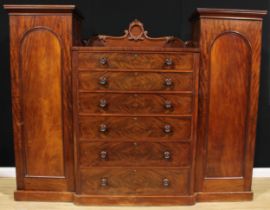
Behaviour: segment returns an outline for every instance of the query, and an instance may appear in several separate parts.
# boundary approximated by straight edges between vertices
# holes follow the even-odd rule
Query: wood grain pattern
[[[26,174],[29,176],[64,176],[63,144],[62,125],[62,112],[61,77],[61,46],[57,37],[50,31],[43,29],[39,29],[29,32],[26,36],[25,35],[21,45],[21,60],[22,64],[21,69],[22,81],[22,112],[24,121],[23,128],[23,132],[26,150],[26,155],[25,159],[26,163]],[[43,39],[43,43],[40,43],[39,39]],[[46,165],[46,167],[39,167],[42,165]],[[42,62],[38,59],[42,57]],[[46,85],[51,84],[49,87]]]
[[[234,202],[249,201],[253,200],[253,194],[252,192],[248,192],[244,191],[246,192],[226,192],[214,193],[216,192],[208,193],[206,192],[198,193],[196,197],[198,203],[199,202]]]
[[[210,75],[211,80],[209,88],[209,92],[210,98],[209,102],[208,123],[207,165],[206,174],[207,177],[243,177],[244,148],[246,143],[246,123],[248,107],[248,103],[251,63],[251,50],[248,42],[241,36],[235,33],[226,33],[216,39],[212,45],[210,59],[211,70]],[[242,50],[231,54],[235,49],[240,49]],[[223,53],[219,54],[222,49]]]
[[[81,90],[89,91],[106,90],[117,91],[121,90],[126,91],[192,91],[193,87],[193,78],[192,73],[170,73],[148,72],[138,72],[134,71],[130,72],[110,72],[106,71],[102,72],[96,71],[89,71],[87,72],[80,72],[78,76],[79,88]],[[105,77],[107,80],[107,84],[101,86],[99,83],[101,77]],[[166,86],[165,84],[166,79],[172,79],[172,86]]]
[[[126,206],[141,206],[137,208],[141,208],[144,206],[145,208],[149,208],[149,206],[161,206],[158,208],[164,208],[164,206],[190,205],[194,205],[196,201],[196,196],[194,195],[165,195],[167,196],[161,195],[154,195],[150,196],[146,195],[142,196],[136,195],[118,195],[114,196],[108,195],[80,195],[76,194],[75,196],[74,194],[74,203],[80,205],[90,205],[94,206],[102,204],[104,206],[124,206],[121,208],[126,208]],[[107,208],[109,207],[104,207]]]
[[[99,58],[95,58],[95,67],[81,66],[80,51],[73,51],[74,84],[74,127],[77,141],[76,148],[77,157],[76,161],[77,169],[76,180],[78,184],[76,190],[75,203],[81,204],[100,203],[106,204],[109,203],[122,204],[129,202],[143,204],[147,199],[149,203],[157,201],[164,204],[172,202],[172,196],[161,201],[154,193],[148,193],[151,198],[144,198],[138,183],[150,176],[147,167],[151,166],[157,168],[165,167],[170,168],[181,167],[186,170],[192,167],[192,162],[194,149],[190,147],[193,137],[191,130],[195,127],[193,117],[195,117],[196,97],[195,89],[197,82],[195,75],[199,72],[193,69],[198,61],[196,55],[192,55],[192,68],[183,70],[171,68],[158,69],[147,66],[143,68],[134,63],[137,57],[147,54],[149,60],[158,60],[157,57],[163,57],[164,53],[155,54],[147,52],[136,54],[132,50],[112,52],[102,50],[93,52],[80,48],[85,54],[111,56],[105,65],[99,64]],[[109,192],[99,194],[93,185],[100,184],[102,177],[98,178],[92,173],[106,169],[107,166],[111,171],[106,170],[105,175],[113,176],[110,182],[117,183],[122,180],[125,187],[120,183],[119,188],[114,186]],[[194,197],[177,192],[177,203],[194,204]],[[130,174],[125,172],[132,166],[140,167],[140,175],[135,177],[135,181],[130,185]],[[193,192],[193,180],[189,178],[182,181],[189,195]],[[164,107],[165,100],[170,100],[174,107],[166,111]],[[164,130],[165,123],[169,123],[173,132],[166,134]],[[172,79],[172,86],[166,88],[165,79]],[[100,132],[100,124],[105,124],[107,129],[105,132]],[[106,107],[100,108],[100,100],[106,100]],[[106,78],[106,85],[100,84],[100,78]],[[169,152],[170,158],[164,160],[164,152]],[[136,199],[129,200],[129,195],[136,195]],[[126,54],[128,59],[134,59],[131,63],[127,60],[129,67],[126,63]],[[81,171],[88,169],[86,175],[81,175]],[[145,62],[141,60],[139,65],[145,66]],[[177,114],[182,117],[166,117]],[[138,188],[139,192],[132,192],[133,188]],[[146,183],[158,181],[152,179]],[[115,199],[107,199],[113,195]],[[152,113],[156,117],[149,117]],[[84,58],[87,63],[89,59]],[[180,144],[175,142],[186,142]],[[111,67],[111,63],[116,66]],[[125,179],[129,180],[125,184]]]
[[[242,177],[226,177],[226,179],[214,179],[210,177],[210,178],[205,179],[205,185],[204,192],[208,192],[210,193],[217,192],[217,193],[224,192],[222,193],[228,192],[226,193],[235,192],[243,192],[243,189],[245,181]],[[252,191],[248,191],[246,192],[250,192]]]
[[[250,196],[254,151],[258,98],[260,63],[262,17],[265,11],[258,11],[218,10],[204,9],[198,11],[193,18],[194,28],[194,42],[199,44],[201,51],[199,98],[198,131],[196,171],[196,191],[204,192],[214,190],[222,193],[226,185],[226,191],[234,192],[236,188],[240,186],[239,191],[246,192]],[[233,179],[244,180],[243,185],[238,185]],[[211,200],[211,196],[206,196],[203,198]],[[234,200],[234,195],[231,195],[231,199]],[[243,199],[245,196],[238,196]],[[222,178],[223,182],[219,182]]]
[[[79,165],[82,167],[90,167],[99,166],[103,167],[108,166],[115,167],[138,166],[143,167],[141,166],[170,167],[183,167],[181,166],[189,167],[191,162],[191,149],[189,143],[172,143],[162,142],[164,143],[156,142],[124,142],[96,142],[86,143],[84,142],[79,144],[79,157],[80,155]],[[169,159],[164,159],[164,152],[170,152]],[[101,158],[101,151],[105,151],[107,154],[105,158]]]
[[[73,12],[74,6],[55,6],[41,5],[37,6],[23,5],[4,5],[10,15],[10,46],[11,66],[12,88],[12,102],[14,141],[16,163],[17,189],[21,191],[33,189],[43,191],[47,190],[52,191],[72,191],[74,186],[73,177],[73,152],[71,98],[71,58],[70,49],[72,45],[72,28]],[[26,174],[28,170],[31,174]],[[27,175],[35,175],[31,177]]]
[[[161,210],[165,208],[165,204],[169,208],[180,210],[190,209],[197,210],[209,210],[210,206],[216,209],[226,209],[237,210],[241,209],[245,210],[266,209],[270,206],[270,199],[269,201],[270,190],[268,186],[270,185],[270,178],[253,178],[253,182],[252,186],[254,191],[254,200],[250,202],[239,202],[245,200],[252,200],[253,197],[251,193],[240,192],[220,193],[197,193],[191,196],[148,196],[135,196],[131,195],[129,196],[121,195],[117,196],[103,195],[105,196],[97,195],[83,195],[73,194],[72,199],[77,205],[70,203],[61,204],[57,205],[53,202],[23,202],[23,207],[29,210],[43,209],[60,210],[72,210],[91,209],[91,207],[83,206],[78,205],[100,205],[99,209],[101,210],[118,208],[117,209],[122,210],[127,209],[127,206],[133,206],[132,209],[137,210],[146,210],[150,207],[154,210]],[[22,205],[22,202],[13,201],[13,192],[16,187],[16,182],[14,178],[0,178],[0,186],[2,194],[0,201],[1,207],[4,209],[14,208],[20,209]],[[16,196],[22,200],[30,199],[37,195],[36,200],[43,200],[48,197],[48,192],[44,192],[32,191],[30,195],[24,196],[27,192],[21,191]],[[183,206],[178,205],[189,205],[194,204],[196,197],[198,201],[205,203],[200,203],[191,207]],[[50,197],[56,197],[52,192]],[[214,203],[209,203],[209,200],[216,202]],[[233,200],[238,202],[229,202]],[[58,194],[64,194],[63,192]],[[117,205],[119,207],[113,207]],[[222,201],[224,202],[217,202]]]
[[[100,69],[168,69],[166,70],[175,69],[184,69],[188,70],[193,68],[193,55],[190,53],[164,53],[160,54],[154,53],[130,52],[114,52],[110,53],[106,52],[92,53],[86,53],[82,52],[78,54],[78,58],[79,68]],[[173,64],[169,66],[165,64],[166,59],[171,59]],[[100,58],[106,58],[107,62],[104,65],[100,63]]]
[[[192,113],[193,109],[193,95],[189,94],[136,94],[138,93],[130,94],[99,93],[79,93],[79,99],[78,106],[79,112],[85,113],[116,114],[114,113],[131,114],[188,114]],[[104,108],[99,105],[106,100],[106,105]],[[166,108],[165,105],[171,105],[171,108]]]
[[[163,168],[165,169],[155,169],[149,168],[145,169],[137,168],[124,168],[120,170],[116,168],[115,169],[107,168],[98,168],[94,169],[81,169],[80,172],[81,179],[83,184],[81,184],[81,194],[112,195],[155,195],[188,195],[188,178],[189,170],[177,168],[171,169]],[[100,179],[104,177],[108,178],[108,186],[104,187],[100,186]],[[168,187],[164,187],[162,184],[162,180],[165,178],[170,179],[170,183]]]
[[[191,136],[191,118],[169,117],[101,117],[103,116],[89,117],[85,116],[78,119],[78,124],[79,128],[78,135],[80,139],[91,141],[96,140],[107,140],[111,141],[116,140],[146,140],[150,141],[159,140],[175,140],[173,141],[189,140]],[[164,133],[164,125],[171,125],[171,133]],[[100,125],[104,123],[107,127],[107,132],[100,132]]]
[[[131,23],[129,32],[123,37],[99,36],[99,43],[95,41],[83,47],[80,38],[80,16],[74,14],[75,5],[5,5],[10,15],[10,42],[13,120],[17,176],[17,189],[14,199],[21,200],[73,201],[77,204],[149,205],[192,204],[196,201],[237,200],[248,200],[252,199],[251,184],[258,102],[262,18],[264,11],[237,10],[199,9],[191,19],[193,23],[193,40],[185,43],[176,38],[154,39],[149,37],[139,21]],[[164,101],[171,101],[173,108],[164,110]],[[104,109],[100,107],[100,99],[105,99],[107,103]]]
[[[57,202],[69,202],[73,201],[73,193],[71,192],[62,192],[44,191],[36,191],[38,190],[30,191],[21,191],[19,190],[14,193],[14,199],[17,201],[38,201]]]
[[[76,6],[74,5],[56,5],[58,4],[52,5],[35,5],[17,4],[5,4],[4,7],[9,13],[9,14],[14,15],[23,14],[25,15],[31,13],[40,14],[49,13],[56,14],[63,13],[72,14],[76,8]]]

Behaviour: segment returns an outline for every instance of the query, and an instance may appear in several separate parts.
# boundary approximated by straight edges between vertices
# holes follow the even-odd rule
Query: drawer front
[[[120,91],[118,90],[129,91],[135,90],[142,91],[193,91],[193,73],[189,72],[175,73],[147,72],[108,72],[86,71],[81,71],[78,76],[78,82],[79,90],[87,90],[91,91],[104,90],[113,90]]]
[[[173,169],[163,168],[159,169],[147,168],[95,168],[91,169],[80,169],[80,190],[82,194],[90,194],[103,195],[107,194],[114,195],[126,195],[130,194],[145,195],[187,195],[189,190],[189,169],[171,168]]]
[[[87,116],[80,116],[78,120],[79,126],[79,138],[86,140],[110,140],[108,141],[117,140],[159,140],[186,140],[190,139],[191,135],[191,117],[182,118],[178,117],[112,117],[108,117],[97,116],[93,117]]]
[[[79,104],[78,102],[80,112],[97,113],[108,113],[112,114],[117,113],[132,114],[136,113],[141,114],[188,114],[192,112],[193,106],[193,96],[190,94],[152,94],[126,94],[104,93],[80,93],[79,96]]]
[[[160,54],[156,53],[119,53],[79,53],[78,58],[79,68],[100,69],[173,69],[171,70],[178,69],[192,69],[194,60],[193,58],[193,54],[189,53],[181,53],[177,54],[173,53],[164,53]]]
[[[154,143],[144,142],[88,142],[80,143],[79,150],[79,154],[80,158],[79,163],[80,167],[102,166],[102,167],[107,166],[121,167],[122,166],[150,166],[176,167],[189,166],[191,162],[191,151],[189,143],[180,143],[156,142]]]

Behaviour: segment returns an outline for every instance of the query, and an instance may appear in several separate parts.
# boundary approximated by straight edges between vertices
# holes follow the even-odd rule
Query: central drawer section
[[[193,132],[196,121],[196,112],[197,94],[196,90],[197,80],[197,54],[189,52],[153,52],[141,51],[137,52],[115,51],[110,52],[103,49],[99,51],[73,50],[74,123],[77,148],[76,155],[79,180],[76,190],[78,194],[123,195],[154,195],[189,195],[192,190],[192,179],[191,179],[194,149],[194,141]]]

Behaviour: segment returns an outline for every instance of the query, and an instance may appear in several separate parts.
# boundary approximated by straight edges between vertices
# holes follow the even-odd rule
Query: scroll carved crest
[[[158,37],[156,38],[148,36],[148,31],[144,30],[144,25],[138,20],[136,19],[130,23],[128,29],[124,31],[124,35],[120,36],[116,36],[100,35],[97,36],[84,42],[86,44],[84,45],[92,46],[96,46],[117,47],[187,47],[185,43],[181,40],[178,38],[171,36]]]

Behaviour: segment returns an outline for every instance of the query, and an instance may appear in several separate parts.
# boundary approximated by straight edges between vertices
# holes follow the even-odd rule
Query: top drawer
[[[193,54],[191,53],[139,53],[133,52],[135,53],[111,52],[80,52],[78,55],[78,62],[79,68],[86,69],[84,68],[97,69],[157,69],[180,70],[182,69],[189,70],[193,68]]]

